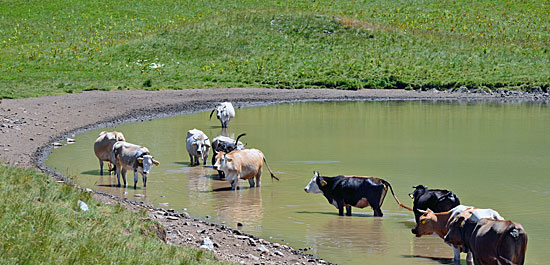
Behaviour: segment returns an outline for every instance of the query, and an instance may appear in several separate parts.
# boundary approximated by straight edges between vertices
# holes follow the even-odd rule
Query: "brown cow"
[[[447,212],[435,213],[429,209],[426,211],[420,211],[424,214],[420,218],[415,228],[410,231],[418,237],[435,233],[442,238],[447,234],[449,229],[448,226],[451,221],[455,219],[455,217],[465,211],[469,211],[469,212],[473,219],[478,220],[482,218],[492,218],[502,220],[503,218],[495,211],[491,209],[479,209],[469,206],[459,205]],[[454,258],[455,263],[460,263],[460,253],[462,248],[459,246],[453,246]],[[470,251],[469,251],[466,259],[469,263],[472,260]]]
[[[268,165],[264,155],[260,150],[254,149],[246,149],[244,150],[236,150],[229,153],[218,152],[216,162],[213,167],[218,170],[223,171],[227,179],[231,184],[231,189],[236,190],[238,186],[238,178],[248,180],[251,188],[255,186],[260,187],[260,179],[262,171],[261,170],[264,161],[273,179],[279,180],[272,172]],[[256,183],[254,182],[254,178],[256,178]]]
[[[465,212],[458,215],[449,225],[449,230],[444,238],[445,242],[455,245],[459,245],[463,246],[471,251],[476,265],[490,265],[511,264],[524,265],[525,256],[527,245],[527,235],[521,224],[507,220],[496,220],[488,218],[484,218],[477,220],[468,217],[471,213]]]
[[[94,144],[94,151],[96,156],[99,160],[100,166],[100,175],[103,175],[103,162],[105,161],[109,162],[110,160],[113,146],[115,142],[120,141],[125,141],[124,134],[115,131],[111,132],[102,131],[99,135]],[[111,172],[111,164],[109,163],[109,169]]]

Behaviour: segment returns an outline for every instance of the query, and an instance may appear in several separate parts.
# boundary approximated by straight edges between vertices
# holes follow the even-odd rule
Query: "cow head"
[[[210,147],[211,146],[208,138],[200,137],[193,137],[193,141],[194,140],[192,145],[193,147],[196,151],[198,156],[199,156],[204,159],[208,156],[208,152]]]
[[[411,193],[409,195],[411,199],[419,198],[421,196],[425,193],[428,188],[427,186],[421,185],[419,185],[411,187],[416,189]]]
[[[447,234],[444,237],[444,241],[455,246],[459,246],[463,245],[463,227],[467,219],[466,217],[461,214],[458,215],[458,216],[454,218],[449,225],[449,229]]]
[[[424,214],[420,217],[418,222],[416,226],[412,229],[411,230],[412,233],[416,235],[416,237],[420,237],[424,235],[428,235],[432,234],[436,232],[437,226],[437,217],[433,211],[429,209],[425,210],[427,211],[420,210],[418,210]]]
[[[217,154],[216,158],[216,162],[213,167],[218,170],[220,171],[224,171],[224,169],[231,168],[233,167],[233,157],[227,154],[222,151],[221,151]]]
[[[157,167],[160,163],[154,159],[153,160],[153,156],[149,155],[144,155],[142,156],[137,158],[137,160],[142,169],[143,174],[146,175],[148,174],[153,165],[157,165]]]
[[[326,185],[326,181],[322,179],[322,178],[317,171],[314,171],[314,176],[313,176],[308,184],[304,189],[306,193],[322,193],[322,192],[319,185]]]

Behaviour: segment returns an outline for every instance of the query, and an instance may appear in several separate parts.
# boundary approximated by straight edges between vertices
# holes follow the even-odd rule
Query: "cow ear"
[[[158,161],[153,159],[153,164],[157,166],[161,163],[159,162]]]
[[[139,157],[138,159],[137,157],[137,161],[140,163],[144,162],[143,161],[143,157]]]
[[[327,185],[327,182],[325,180],[321,180],[321,186],[323,186]]]

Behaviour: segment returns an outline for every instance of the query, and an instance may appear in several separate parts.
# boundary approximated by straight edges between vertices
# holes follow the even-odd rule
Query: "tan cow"
[[[238,178],[248,180],[251,188],[255,186],[260,187],[260,180],[263,162],[265,162],[266,166],[270,173],[272,178],[279,180],[272,172],[268,165],[264,155],[260,150],[254,149],[247,149],[243,150],[236,150],[229,153],[219,152],[213,168],[224,172],[226,178],[231,184],[231,189],[236,190],[238,186]],[[254,182],[254,178],[256,179],[256,183]]]
[[[124,135],[120,132],[114,131],[112,132],[102,131],[99,135],[94,144],[94,151],[96,156],[99,160],[100,166],[100,175],[103,175],[103,162],[105,161],[109,162],[111,157],[112,149],[113,145],[118,141],[125,141]],[[111,172],[111,165],[112,164],[108,163],[109,169]]]

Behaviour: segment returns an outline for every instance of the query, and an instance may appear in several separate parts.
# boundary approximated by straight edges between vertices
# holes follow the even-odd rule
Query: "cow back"
[[[256,149],[246,149],[244,150],[236,150],[231,152],[227,154],[227,157],[232,159],[232,169],[238,172],[241,179],[249,179],[255,177],[257,173],[261,170],[263,163],[263,154],[260,150]]]

